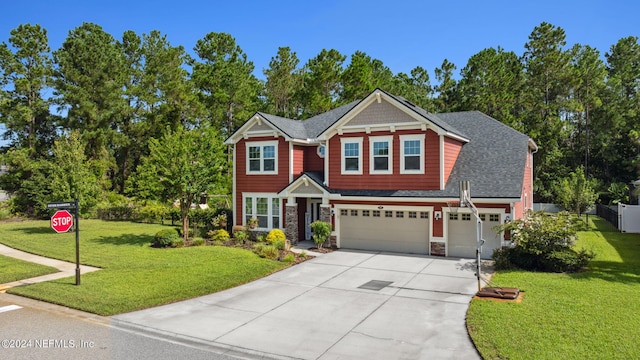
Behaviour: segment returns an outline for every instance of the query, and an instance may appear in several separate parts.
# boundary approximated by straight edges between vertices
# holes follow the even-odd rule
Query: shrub
[[[279,229],[273,229],[268,233],[266,237],[266,241],[270,243],[274,243],[275,241],[282,240],[282,241],[286,240],[286,237],[283,231]]]
[[[219,230],[213,230],[208,232],[208,234],[212,241],[217,242],[225,242],[229,240],[230,238],[229,234],[226,230],[222,229],[217,229]]]
[[[513,248],[498,248],[493,251],[492,257],[495,262],[494,266],[496,270],[506,270],[513,269],[515,266],[511,261],[512,252]]]
[[[272,242],[272,244],[276,249],[281,250],[285,250],[286,246],[286,240],[284,239],[277,239]]]
[[[529,212],[525,218],[516,220],[496,227],[497,231],[511,231],[511,238],[514,242],[514,248],[495,250],[493,256],[497,269],[509,269],[515,267],[531,271],[566,272],[575,272],[581,270],[594,257],[594,253],[583,251],[577,252],[572,249],[580,220],[571,216],[566,212],[555,215],[551,215],[540,212]]]
[[[169,208],[164,204],[152,201],[147,201],[141,204],[136,204],[132,211],[132,217],[138,221],[150,223],[159,222],[168,216]]]
[[[331,233],[331,226],[329,223],[317,220],[311,223],[311,228],[313,232],[313,236],[314,242],[319,249],[322,245],[329,237]]]
[[[249,238],[249,234],[247,231],[241,230],[243,231],[238,231],[234,232],[234,238],[236,243],[243,243]]]
[[[265,242],[266,240],[266,234],[262,233],[256,236],[256,240],[259,242]]]
[[[206,244],[205,239],[201,238],[194,238],[191,243],[191,246],[202,246]]]
[[[544,267],[544,271],[555,272],[577,272],[584,268],[594,256],[594,254],[585,250],[584,249],[578,252],[572,249],[565,248],[551,252],[544,257],[541,262]]]
[[[183,238],[182,237],[178,237],[174,239],[173,238],[171,245],[171,247],[175,248],[179,248],[184,247],[185,243]]]
[[[290,263],[295,261],[295,257],[294,254],[290,253],[289,253],[285,255],[283,259],[284,262]]]
[[[253,249],[256,254],[261,257],[269,259],[275,260],[279,257],[279,252],[274,246],[265,244],[266,243],[258,243],[254,245]]]
[[[173,246],[173,241],[179,237],[177,230],[173,228],[168,228],[158,231],[155,235],[152,244],[153,247],[160,247],[158,248]]]

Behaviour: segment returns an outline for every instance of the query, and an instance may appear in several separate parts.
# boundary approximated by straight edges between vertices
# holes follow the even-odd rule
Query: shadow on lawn
[[[9,231],[20,232],[26,234],[56,234],[54,230],[53,231],[51,227],[27,227],[23,228],[14,228],[9,230]],[[74,231],[73,228],[69,231],[72,232]]]
[[[118,236],[105,236],[94,239],[93,241],[101,244],[114,245],[129,245],[146,246],[150,244],[153,240],[153,236],[149,235],[131,234],[123,234]]]
[[[610,245],[614,248],[623,262],[611,261],[593,260],[589,263],[587,271],[570,275],[576,279],[591,278],[598,278],[603,280],[623,283],[628,284],[640,284],[640,234],[621,233],[613,226],[601,218],[595,217],[592,219],[595,229],[590,231],[598,231],[606,241]]]

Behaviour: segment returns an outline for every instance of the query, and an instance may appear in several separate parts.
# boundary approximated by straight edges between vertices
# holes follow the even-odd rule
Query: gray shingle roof
[[[453,168],[444,190],[332,190],[344,196],[393,197],[416,197],[457,198],[459,190],[459,181],[468,179],[472,198],[520,198],[523,184],[524,170],[529,143],[529,137],[478,111],[443,113],[437,115],[442,121],[456,128],[466,128],[466,136],[470,141],[464,145]]]
[[[330,189],[331,192],[349,196],[414,197],[457,198],[459,180],[470,180],[471,198],[520,198],[523,183],[524,169],[529,143],[529,137],[478,111],[432,114],[416,106],[402,97],[384,92],[444,130],[470,140],[464,144],[448,180],[444,190],[350,190]],[[314,139],[357,105],[361,101],[356,101],[302,121],[298,121],[263,113],[258,113],[289,137],[296,139]],[[324,177],[322,173],[307,174],[321,185]]]
[[[323,131],[333,124],[356,105],[360,102],[358,100],[324,113],[317,115],[305,120],[294,120],[269,114],[259,112],[258,114],[274,125],[276,127],[282,132],[288,136],[295,139],[314,139]]]

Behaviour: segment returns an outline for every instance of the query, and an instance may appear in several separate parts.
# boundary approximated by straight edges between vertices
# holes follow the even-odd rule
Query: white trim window
[[[377,136],[369,138],[370,146],[369,145],[370,165],[370,174],[392,174],[393,170],[393,136]]]
[[[349,174],[362,175],[362,148],[363,138],[341,138],[341,146],[342,150],[341,159],[341,174]]]
[[[246,142],[246,174],[270,174],[277,175],[278,171],[278,161],[277,157],[278,151],[278,141],[262,141],[258,142]]]
[[[424,156],[425,148],[424,144],[425,136],[424,134],[419,134],[415,135],[400,135],[400,174],[424,174]]]
[[[252,217],[258,218],[258,224],[257,228],[262,229],[273,229],[282,227],[281,220],[281,200],[276,194],[258,193],[243,193],[243,207],[244,211],[243,218],[246,225]]]

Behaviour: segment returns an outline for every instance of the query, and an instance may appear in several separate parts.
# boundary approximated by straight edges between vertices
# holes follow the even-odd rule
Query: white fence
[[[618,215],[619,219],[618,224],[618,228],[621,232],[636,233],[640,233],[640,205],[630,205],[618,203]]]

